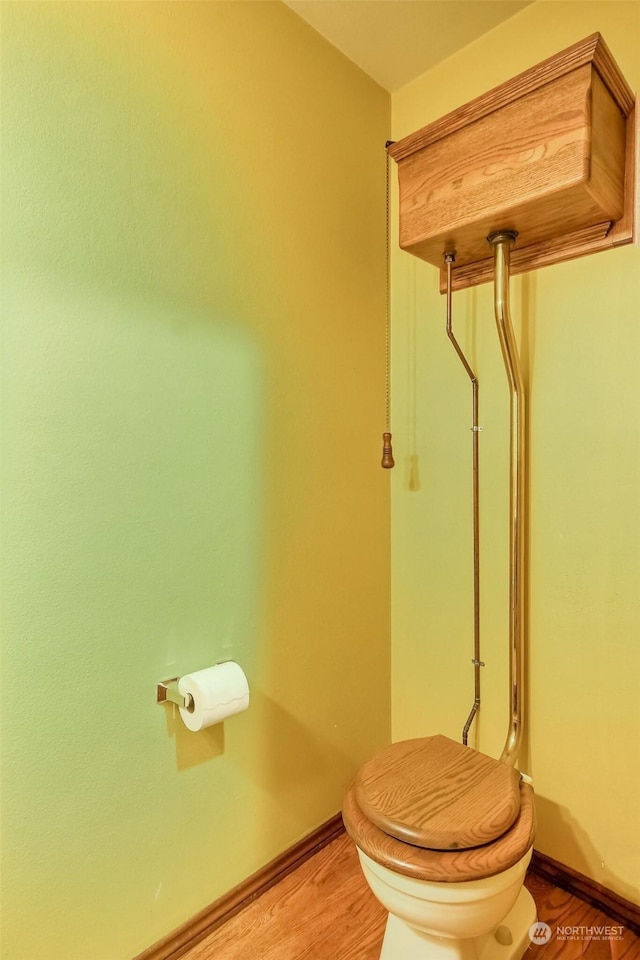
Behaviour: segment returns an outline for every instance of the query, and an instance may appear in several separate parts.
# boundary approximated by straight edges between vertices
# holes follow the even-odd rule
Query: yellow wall
[[[2,3],[3,615],[3,958],[11,960],[127,960],[179,925],[338,811],[346,782],[363,759],[389,741],[389,482],[378,466],[384,414],[384,179],[391,98],[281,3],[18,3]],[[154,704],[156,680],[202,667],[235,656],[248,673],[252,697],[250,711],[199,734],[188,733],[169,708]]]
[[[529,611],[528,705],[530,713],[521,765],[534,779],[539,820],[536,848],[638,902],[640,893],[637,742],[640,738],[640,474],[640,407],[640,250],[628,247],[545,269],[513,280],[512,309],[530,400]],[[392,492],[393,739],[439,732],[458,738],[473,700],[471,580],[470,433],[470,384],[444,333],[444,303],[437,291],[437,270],[398,250],[393,259],[393,359],[394,437],[397,460]],[[634,90],[640,88],[640,4],[621,2],[537,2],[397,93],[392,97],[393,135],[396,140],[596,30],[601,32]],[[475,742],[485,753],[499,754],[507,732],[507,616],[508,392],[493,317],[490,288],[485,286],[454,296],[454,326],[479,375],[481,439],[481,562],[483,705]]]

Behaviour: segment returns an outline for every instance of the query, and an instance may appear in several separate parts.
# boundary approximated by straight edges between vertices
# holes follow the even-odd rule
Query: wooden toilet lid
[[[521,780],[520,787],[520,812],[513,826],[496,841],[479,847],[449,851],[439,851],[419,848],[402,842],[381,831],[362,812],[356,802],[354,784],[346,792],[343,809],[343,818],[347,831],[360,850],[374,861],[398,874],[421,880],[443,883],[474,881],[501,873],[514,865],[523,858],[532,846],[535,833],[535,811],[533,791],[530,785]]]
[[[354,783],[356,803],[369,820],[389,836],[425,849],[438,850],[468,849],[492,842],[505,833],[517,819],[520,807],[519,772],[512,767],[440,735],[404,741],[386,747],[362,766]]]

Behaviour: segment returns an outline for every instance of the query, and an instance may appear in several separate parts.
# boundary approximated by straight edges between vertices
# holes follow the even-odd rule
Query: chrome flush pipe
[[[479,460],[478,441],[480,428],[478,424],[478,380],[463,352],[452,330],[452,266],[455,260],[455,252],[445,252],[444,257],[447,272],[446,307],[446,332],[471,382],[472,390],[472,495],[473,527],[473,631],[474,701],[462,733],[462,743],[467,746],[469,730],[480,706],[480,667],[485,665],[480,659],[480,606],[479,583]]]
[[[515,766],[521,744],[523,720],[525,623],[524,618],[524,510],[526,465],[525,452],[525,392],[510,314],[509,291],[510,250],[518,234],[514,231],[505,230],[491,234],[487,239],[494,249],[494,305],[499,339],[507,375],[510,397],[510,468],[509,523],[509,648],[510,718],[508,734],[500,760]]]

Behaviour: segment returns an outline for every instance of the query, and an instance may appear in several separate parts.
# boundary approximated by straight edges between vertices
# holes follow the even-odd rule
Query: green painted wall
[[[389,740],[389,479],[377,466],[384,411],[384,142],[388,136],[390,98],[280,3],[2,3],[3,621],[3,958],[9,960],[126,960],[174,928],[338,811],[345,785],[360,761]],[[190,734],[169,708],[154,704],[156,680],[207,666],[226,656],[239,660],[249,677],[253,699],[249,711],[201,734]]]
[[[537,848],[630,899],[640,903],[639,767],[634,759],[640,732],[640,425],[637,391],[640,373],[640,249],[628,246],[512,279],[512,311],[525,379],[530,391],[529,591],[528,721],[521,767],[534,777],[538,818]],[[470,384],[445,334],[445,304],[438,292],[437,270],[398,250],[393,262],[394,434],[397,463],[392,487],[393,739],[441,732],[458,739],[473,701]],[[453,296],[454,327],[478,375],[480,400],[481,548],[482,707],[474,741],[485,753],[500,755],[508,726],[508,389],[494,321],[491,287],[485,285]],[[640,4],[613,2],[537,2],[392,96],[394,139],[406,135],[599,29],[633,89],[640,89]]]

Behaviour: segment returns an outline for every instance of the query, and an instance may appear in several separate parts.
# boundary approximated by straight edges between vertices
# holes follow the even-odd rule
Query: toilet
[[[523,882],[532,851],[535,828],[535,812],[532,786],[514,767],[440,735],[394,743],[363,764],[346,794],[342,811],[346,830],[355,843],[364,875],[375,896],[389,912],[380,960],[519,960],[530,945],[529,929],[536,921],[536,907]]]

